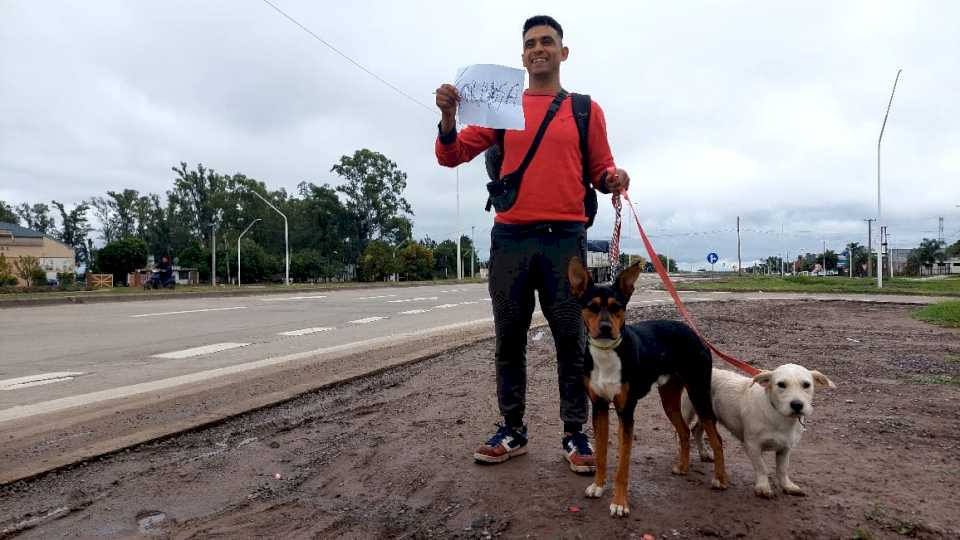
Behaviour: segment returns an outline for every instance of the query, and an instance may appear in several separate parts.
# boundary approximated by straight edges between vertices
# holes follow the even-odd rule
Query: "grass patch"
[[[945,385],[960,386],[960,377],[957,377],[949,375],[925,375],[914,377],[913,382],[921,384],[928,384]]]
[[[902,278],[884,279],[882,290],[877,288],[875,279],[865,278],[850,278],[838,276],[820,277],[799,276],[782,278],[778,277],[739,277],[734,276],[715,279],[695,279],[684,281],[677,287],[682,290],[748,292],[754,291],[775,292],[845,293],[894,294],[940,296],[960,296],[960,278],[955,277],[933,280],[922,280],[910,278]]]
[[[954,355],[948,355],[945,359],[946,363],[956,364],[960,364],[960,356]]]
[[[912,316],[917,319],[930,323],[948,327],[960,327],[960,301],[947,301],[927,306],[913,312]]]

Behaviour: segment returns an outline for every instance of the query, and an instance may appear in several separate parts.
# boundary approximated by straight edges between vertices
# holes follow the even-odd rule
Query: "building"
[[[76,271],[74,249],[42,233],[7,222],[0,222],[0,254],[4,255],[8,262],[13,265],[18,258],[30,256],[37,258],[42,268],[46,271],[48,279],[55,279],[58,272],[68,272],[72,273]],[[20,285],[26,285],[21,279]]]

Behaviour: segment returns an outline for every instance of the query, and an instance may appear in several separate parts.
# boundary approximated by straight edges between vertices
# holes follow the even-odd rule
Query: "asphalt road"
[[[490,303],[485,283],[415,287],[382,288],[222,298],[163,300],[0,309],[0,422],[150,391],[155,392],[181,385],[318,356],[330,351],[357,352],[430,333],[435,335],[470,325],[492,327]],[[778,294],[683,293],[687,301],[742,299],[809,298],[813,295]],[[664,292],[649,290],[656,276],[644,276],[633,303],[670,302]],[[883,301],[897,301],[887,296]]]

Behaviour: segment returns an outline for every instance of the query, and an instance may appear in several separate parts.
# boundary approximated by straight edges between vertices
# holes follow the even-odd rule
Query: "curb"
[[[262,288],[231,290],[187,292],[178,293],[174,292],[138,293],[113,294],[107,293],[100,295],[93,293],[53,297],[49,298],[4,299],[0,295],[0,309],[20,307],[30,307],[54,305],[166,300],[182,298],[191,299],[256,296],[261,295],[311,292],[315,293],[332,292],[346,290],[354,290],[405,287],[416,287],[446,285],[465,285],[486,282],[484,281],[468,281],[434,282],[420,281],[416,282],[383,282],[383,284],[362,284],[358,282],[348,285],[332,287],[318,287]]]

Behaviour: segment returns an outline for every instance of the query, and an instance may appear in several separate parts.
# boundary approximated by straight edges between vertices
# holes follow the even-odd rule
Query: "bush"
[[[35,287],[43,287],[48,285],[46,272],[40,267],[32,269],[30,276],[30,280],[31,284]]]
[[[75,273],[69,272],[58,272],[57,277],[58,281],[61,288],[65,288],[73,286],[76,282],[76,277]]]
[[[127,274],[146,265],[148,248],[146,243],[142,239],[127,237],[108,244],[98,251],[97,264],[100,272],[113,274],[115,284],[126,283]]]
[[[209,281],[210,277],[210,265],[211,259],[210,252],[206,249],[198,242],[194,241],[180,252],[177,257],[177,262],[180,267],[196,268],[198,271],[200,281]]]

